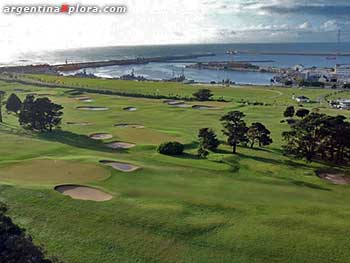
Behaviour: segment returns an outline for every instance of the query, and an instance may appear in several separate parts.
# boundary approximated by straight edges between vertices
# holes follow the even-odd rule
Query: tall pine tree
[[[12,93],[7,100],[6,107],[7,111],[10,112],[18,113],[20,111],[22,104],[21,100],[19,99],[17,95]]]

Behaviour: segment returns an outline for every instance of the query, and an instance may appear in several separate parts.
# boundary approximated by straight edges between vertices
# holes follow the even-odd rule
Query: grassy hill
[[[64,117],[61,130],[50,134],[35,134],[21,130],[14,114],[4,114],[4,125],[0,125],[0,200],[8,204],[10,209],[9,214],[17,224],[26,228],[37,244],[44,244],[49,255],[58,257],[65,262],[81,263],[98,262],[104,263],[129,262],[348,262],[350,241],[350,186],[333,185],[317,177],[314,171],[328,166],[320,163],[308,163],[283,156],[280,149],[283,142],[280,134],[289,128],[286,123],[281,123],[283,111],[287,105],[298,105],[291,99],[292,95],[304,95],[322,102],[303,105],[310,109],[317,108],[329,114],[342,114],[348,117],[350,113],[329,109],[322,99],[331,91],[317,89],[267,88],[253,87],[211,88],[216,98],[223,97],[231,102],[185,102],[191,105],[213,105],[219,108],[214,110],[200,110],[170,106],[159,100],[90,93],[82,94],[91,98],[92,102],[78,101],[65,86],[70,86],[145,94],[175,94],[188,97],[201,87],[170,83],[135,82],[43,76],[30,76],[38,80],[59,84],[63,88],[49,88],[13,83],[0,82],[0,88],[8,95],[13,92],[23,99],[26,94],[34,93],[38,96],[47,96],[55,102],[64,106]],[[264,149],[238,148],[238,155],[232,155],[228,145],[222,145],[217,153],[211,154],[207,160],[196,159],[197,135],[199,128],[211,127],[219,134],[220,140],[224,141],[221,131],[220,117],[230,110],[239,110],[245,113],[247,125],[257,121],[264,123],[271,131],[274,144]],[[113,199],[106,202],[83,201],[64,196],[54,190],[55,185],[64,183],[83,184],[99,188],[113,195]],[[169,140],[176,140],[185,144],[185,155],[178,157],[163,156],[156,152],[156,145]],[[131,173],[124,173],[102,165],[98,161],[107,159],[130,163],[143,168]],[[135,143],[136,147],[126,150],[113,150],[105,147],[105,143],[116,141]],[[111,134],[114,138],[104,141],[93,141],[87,136],[100,132]],[[109,107],[108,111],[86,111],[75,109],[79,106],[98,106]],[[143,125],[144,129],[116,127],[121,123],[135,123]],[[239,101],[262,102],[267,105],[247,105]],[[87,122],[91,125],[71,125],[66,122]],[[136,107],[137,111],[123,111],[123,107]]]

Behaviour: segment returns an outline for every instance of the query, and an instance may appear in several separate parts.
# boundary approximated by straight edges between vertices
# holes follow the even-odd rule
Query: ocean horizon
[[[252,61],[257,65],[263,66],[286,67],[291,67],[297,64],[302,64],[307,67],[333,67],[337,64],[350,64],[350,56],[340,56],[330,59],[325,56],[295,55],[282,55],[254,54],[254,52],[272,51],[276,52],[317,53],[331,53],[350,52],[350,47],[349,43],[236,43],[226,44],[188,44],[166,45],[122,46],[116,46],[85,48],[49,51],[33,52],[22,54],[9,64],[13,65],[34,64],[41,64],[45,63],[54,64],[80,62],[86,62],[107,60],[130,59],[141,57],[158,57],[210,53],[215,53],[214,57],[202,57],[193,59],[189,62],[229,61],[233,60],[240,61]],[[224,79],[229,79],[239,84],[251,84],[268,85],[273,74],[269,73],[249,72],[242,72],[222,70],[218,71],[193,69],[185,68],[186,65],[191,64],[181,60],[181,63],[165,62],[167,63],[151,63],[143,65],[136,65],[114,66],[87,69],[87,72],[100,77],[109,78],[119,77],[134,71],[136,75],[144,76],[145,78],[157,80],[167,79],[178,76],[184,71],[186,78],[201,82],[220,81]],[[252,51],[252,54],[242,54],[232,55],[226,54],[226,50]],[[69,74],[74,74],[77,72],[69,72]]]

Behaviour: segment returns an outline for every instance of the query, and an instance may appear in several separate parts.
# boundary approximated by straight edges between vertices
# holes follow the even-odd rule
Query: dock
[[[323,56],[327,57],[338,56],[350,56],[350,52],[289,52],[269,51],[255,51],[243,50],[239,50],[241,51],[236,51],[237,53],[235,54],[243,54],[262,55],[275,55],[298,56]]]
[[[121,65],[139,65],[151,63],[155,63],[174,62],[178,60],[186,60],[199,58],[204,57],[210,57],[216,55],[213,53],[204,53],[200,54],[183,55],[173,56],[156,57],[146,58],[140,58],[130,59],[114,60],[83,62],[74,63],[58,64],[50,65],[48,64],[34,65],[18,66],[0,67],[0,73],[6,72],[9,73],[36,74],[58,74],[59,72],[70,71],[74,71],[82,69],[103,67]]]

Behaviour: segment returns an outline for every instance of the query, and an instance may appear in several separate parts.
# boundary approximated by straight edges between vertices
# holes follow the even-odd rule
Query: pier
[[[111,60],[101,61],[85,62],[71,63],[51,65],[47,64],[36,65],[18,66],[0,67],[0,73],[6,72],[9,73],[35,74],[59,74],[59,72],[68,71],[72,71],[89,68],[105,67],[109,66],[122,65],[139,65],[151,63],[174,62],[178,60],[187,60],[194,59],[202,57],[210,57],[216,55],[212,53],[203,53],[201,54],[182,55],[174,56],[170,56],[147,58],[126,59],[118,60]]]
[[[290,52],[270,51],[255,51],[243,50],[240,50],[236,51],[236,54],[244,54],[263,55],[277,55],[296,56],[294,55],[301,56],[326,56],[324,57],[330,56],[328,57],[337,56],[350,56],[350,52]]]

